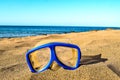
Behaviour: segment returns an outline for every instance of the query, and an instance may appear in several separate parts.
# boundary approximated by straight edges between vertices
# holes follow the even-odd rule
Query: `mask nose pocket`
[[[53,62],[52,63],[49,68],[51,70],[55,71],[61,68],[61,66],[59,66],[55,61]]]

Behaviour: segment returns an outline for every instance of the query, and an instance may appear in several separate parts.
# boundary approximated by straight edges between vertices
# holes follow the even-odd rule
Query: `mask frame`
[[[49,42],[51,43],[44,44],[34,48],[30,50],[26,53],[26,60],[29,68],[31,72],[35,73],[39,73],[44,71],[50,68],[51,65],[54,61],[58,63],[57,64],[65,69],[69,70],[73,70],[77,69],[80,65],[81,53],[80,48],[76,45],[68,43],[58,42]],[[77,56],[78,54],[76,65],[73,67],[68,66],[64,64],[60,61],[58,59],[56,56],[55,46],[56,47],[57,46],[61,46],[66,47],[73,48],[77,50]],[[45,67],[40,70],[38,70],[38,71],[34,69],[30,60],[30,59],[29,55],[33,52],[40,49],[45,48],[47,48],[45,47],[50,48],[50,59],[48,63]]]

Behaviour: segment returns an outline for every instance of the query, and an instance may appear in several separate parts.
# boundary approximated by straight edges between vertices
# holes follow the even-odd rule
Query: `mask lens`
[[[65,65],[69,66],[70,67],[75,67],[77,63],[78,57],[78,53],[77,49],[69,47],[56,46],[55,48],[56,52],[56,55],[59,60],[60,61]]]
[[[44,49],[40,49],[33,52],[29,55],[32,66],[34,69],[34,70],[38,71],[44,68],[48,63],[50,59],[50,49],[48,48],[42,48]]]

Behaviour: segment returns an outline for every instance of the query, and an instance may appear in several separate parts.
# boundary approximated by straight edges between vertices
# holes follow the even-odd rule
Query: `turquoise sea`
[[[108,28],[116,29],[120,29],[120,27],[94,27],[80,26],[0,26],[0,38],[5,38],[18,37],[33,36],[41,35],[52,34],[60,34],[64,33],[77,32],[84,32],[94,30],[104,30]]]

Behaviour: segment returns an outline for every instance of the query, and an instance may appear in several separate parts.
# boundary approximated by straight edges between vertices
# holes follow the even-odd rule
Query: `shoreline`
[[[40,34],[36,35],[26,36],[22,36],[18,37],[20,36],[14,37],[0,37],[0,39],[5,39],[18,38],[24,38],[29,37],[42,36],[52,35],[56,35],[57,34],[57,35],[61,34],[59,35],[64,34],[77,33],[92,32],[97,31],[104,31],[108,30],[106,31],[111,30],[120,30],[120,29],[116,29],[108,28],[104,30],[92,30],[88,31],[78,32],[73,31],[69,32],[58,33],[53,34],[55,33],[51,34],[42,34],[38,35]]]

